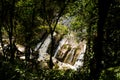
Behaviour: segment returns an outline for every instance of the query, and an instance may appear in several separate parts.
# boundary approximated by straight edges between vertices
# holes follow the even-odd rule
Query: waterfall
[[[39,50],[40,55],[42,53],[47,53],[47,50],[49,45],[51,41],[51,36],[49,34],[48,36],[44,42]]]
[[[77,70],[77,68],[81,68],[79,67],[83,66],[83,64],[84,54],[86,49],[86,45],[85,41],[80,41],[80,43],[78,43],[75,39],[73,35],[71,36],[67,36],[69,35],[65,36],[64,37],[59,43],[59,45],[58,45],[53,57],[53,61],[57,63],[53,63],[56,64],[58,64],[59,68],[62,67],[69,67],[69,69],[72,69]],[[47,51],[51,42],[51,35],[48,35],[44,42],[42,43],[43,42],[38,43],[35,49],[36,50],[34,51],[39,50],[39,59],[38,60],[46,61],[46,57],[49,61],[49,54],[47,54]],[[39,49],[40,45],[42,45],[40,49]]]
[[[85,40],[81,41],[79,42],[81,43],[77,43],[75,40],[73,35],[69,35],[68,37],[64,37],[59,43],[59,45],[54,55],[54,58],[56,58],[63,63],[70,64],[72,66],[73,64],[73,67],[77,68],[76,69],[82,66],[83,66],[84,55],[86,48],[86,41]],[[69,45],[70,48],[66,47]]]
[[[82,66],[83,66],[84,54],[86,50],[86,41],[82,41],[84,42],[80,42],[81,51],[80,52],[78,58],[77,56],[77,60],[74,65],[77,69],[78,68]]]
[[[55,52],[54,57],[56,57],[58,52],[63,45],[63,43],[64,45],[67,40],[66,38],[63,38],[59,43],[57,50]]]
[[[48,36],[43,43],[43,45],[42,43],[43,42],[38,43],[35,49],[35,51],[38,50],[39,46],[40,47],[39,51],[39,60],[40,58],[43,59],[44,55],[48,54],[47,53],[47,50],[49,45],[51,41],[51,35],[48,35]],[[41,43],[42,45],[42,46],[40,48]]]
[[[73,48],[71,52],[70,64],[71,63],[72,64],[74,57],[75,49]]]
[[[74,50],[75,52],[74,48],[72,49],[71,50],[69,54],[69,58],[67,60],[69,64],[71,64],[74,57]]]

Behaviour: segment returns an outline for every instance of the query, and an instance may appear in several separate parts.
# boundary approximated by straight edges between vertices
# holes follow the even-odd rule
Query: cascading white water
[[[49,34],[48,36],[45,40],[43,44],[41,42],[37,44],[36,49],[35,47],[35,52],[40,46],[39,53],[46,53],[49,45],[51,41],[51,36]],[[42,45],[40,48],[41,43]]]
[[[39,60],[44,60],[45,55],[47,54],[47,50],[49,45],[51,42],[51,35],[48,35],[48,36],[43,43],[43,45],[41,42],[37,44],[36,49],[35,47],[35,51],[38,50],[39,46],[40,47],[39,52]],[[40,48],[41,43],[42,45]]]
[[[70,57],[68,61],[68,63],[72,63],[73,57],[74,57],[74,53],[75,49],[71,49],[70,53]]]
[[[51,36],[49,34],[48,36],[44,42],[39,50],[40,55],[42,53],[47,53],[47,50],[49,45],[51,41]]]
[[[55,52],[54,56],[55,58],[57,54],[60,49],[63,45],[63,43],[64,45],[67,39],[65,38],[63,38],[59,43],[57,50]]]
[[[77,70],[77,68],[81,67],[82,65],[83,67],[84,52],[85,54],[86,47],[86,43],[84,42],[80,42],[80,44],[76,43],[73,37],[72,38],[71,40],[69,36],[69,40],[68,37],[64,37],[59,43],[59,44],[55,53],[53,57],[53,58],[57,60],[56,58],[59,57],[65,56],[64,59],[66,59],[62,62],[58,61],[61,63],[58,64],[60,68],[62,66],[67,66],[72,69]],[[47,37],[39,50],[39,60],[45,61],[46,56],[48,55],[49,57],[49,54],[47,52],[48,47],[51,42],[51,37],[49,34],[48,37]],[[66,52],[68,48],[67,46],[64,50],[63,48],[62,50],[62,46],[66,45],[64,44],[70,45],[71,48],[69,52]],[[39,46],[40,48],[41,43],[42,42],[38,43],[35,49],[36,50],[38,50]],[[60,55],[58,57],[58,55],[59,50],[63,52],[62,55]],[[76,54],[76,50],[79,46],[80,47],[79,52],[80,53],[77,52]],[[65,50],[65,53],[64,51]],[[66,54],[68,55],[65,55]],[[60,53],[61,54],[60,52],[59,55]]]
[[[84,54],[86,50],[86,41],[82,41],[84,42],[80,42],[81,51],[80,52],[79,56],[77,57],[77,61],[75,62],[74,67],[78,68],[82,66],[83,66]]]

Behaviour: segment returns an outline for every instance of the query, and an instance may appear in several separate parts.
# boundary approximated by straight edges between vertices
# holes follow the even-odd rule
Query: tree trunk
[[[4,2],[5,1],[1,0],[1,5],[2,3],[1,8],[0,21],[0,41],[2,49],[2,53],[4,54],[2,54],[4,57],[5,59],[5,53],[3,49],[4,45],[3,43],[3,39],[2,35],[3,37],[2,30],[2,29],[4,21],[4,15],[5,17],[4,12]]]
[[[98,11],[99,18],[98,22],[97,26],[98,24],[97,29],[97,34],[94,38],[94,46],[93,47],[94,55],[92,60],[91,63],[92,67],[91,65],[91,70],[90,77],[91,75],[91,80],[98,80],[100,76],[100,74],[103,68],[103,64],[102,63],[103,59],[102,59],[104,55],[103,50],[103,31],[106,17],[107,17],[108,10],[110,5],[110,1],[108,0],[98,0],[98,9],[99,13]]]
[[[12,36],[13,38],[13,33],[14,21],[13,22],[14,14],[15,2],[15,0],[13,0],[12,3],[10,13],[10,28],[9,35],[10,47],[10,52],[11,56],[10,57],[10,61],[13,62],[14,60],[15,54],[13,42]]]
[[[54,65],[52,59],[54,48],[54,35],[53,37],[54,32],[51,32],[51,44],[50,55],[49,68],[52,69]]]

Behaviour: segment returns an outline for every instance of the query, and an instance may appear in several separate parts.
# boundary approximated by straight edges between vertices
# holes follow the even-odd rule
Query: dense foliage
[[[17,0],[19,1],[13,0],[1,0],[0,3],[0,80],[63,80],[100,80],[119,80],[120,78],[120,63],[119,65],[120,59],[120,44],[120,22],[119,24],[120,18],[120,1],[118,0]],[[85,54],[84,61],[84,66],[77,71],[69,70],[63,71],[65,70],[56,70],[52,69],[53,67],[52,57],[54,52],[55,46],[56,38],[61,38],[66,34],[72,32],[72,31],[76,33],[79,41],[84,39],[87,40],[87,50]],[[37,60],[37,57],[32,60],[30,59],[30,55],[33,54],[37,56],[36,51],[34,49],[38,42],[44,42],[45,38],[50,34],[51,36],[51,44],[49,54],[50,54],[49,67],[51,69],[44,69],[40,67],[40,65]],[[25,52],[21,52],[16,48],[15,44],[20,44],[25,46]],[[25,55],[25,60],[20,60],[19,57],[20,54]],[[54,37],[55,32],[61,36]],[[7,47],[4,45],[8,45]]]

